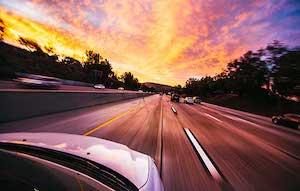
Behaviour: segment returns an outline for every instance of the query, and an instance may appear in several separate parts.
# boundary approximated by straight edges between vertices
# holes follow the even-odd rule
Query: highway
[[[136,91],[126,90],[122,90],[122,91],[115,89],[111,89],[107,88],[103,89],[97,89],[93,87],[65,85],[61,85],[56,89],[46,89],[30,88],[26,87],[28,86],[23,86],[19,84],[20,83],[14,81],[10,81],[0,80],[0,92],[50,92],[54,93],[57,92],[72,93],[76,92],[81,93],[115,93],[119,92],[126,93],[136,93]]]
[[[148,97],[128,100],[85,108],[27,119],[0,124],[0,133],[9,132],[57,132],[77,134],[102,138],[124,144],[133,149],[149,155],[154,158],[160,171],[162,180],[166,191],[205,190],[211,191],[222,190],[248,191],[253,190],[259,191],[272,190],[300,190],[300,131],[273,125],[270,118],[204,103],[191,105],[171,102],[169,96],[152,95]]]

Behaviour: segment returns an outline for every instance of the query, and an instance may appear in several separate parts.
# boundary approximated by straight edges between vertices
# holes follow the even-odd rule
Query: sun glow
[[[267,17],[267,13],[275,10],[269,10],[266,2],[254,1],[248,4],[238,3],[234,6],[229,3],[222,4],[199,1],[169,0],[155,1],[146,0],[142,1],[100,1],[96,3],[88,0],[77,3],[70,1],[52,1],[31,0],[22,1],[14,0],[10,2],[0,2],[0,16],[6,25],[5,41],[17,45],[19,36],[35,40],[42,47],[53,47],[55,53],[62,56],[70,56],[80,60],[84,59],[85,50],[94,50],[100,53],[103,57],[108,58],[118,73],[130,71],[143,82],[148,81],[173,85],[182,84],[190,77],[197,76],[213,75],[222,71],[230,60],[236,58],[249,49],[259,48],[274,39],[274,35],[261,41],[260,37],[268,33],[267,29],[270,25],[271,21],[257,22]],[[230,14],[224,10],[230,10]]]

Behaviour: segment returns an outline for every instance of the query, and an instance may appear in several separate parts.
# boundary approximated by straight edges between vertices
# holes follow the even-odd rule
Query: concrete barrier
[[[60,82],[65,85],[77,86],[92,87],[93,87],[93,84],[89,83],[82,82],[69,80],[61,79],[60,78]]]
[[[151,95],[144,93],[105,93],[83,92],[23,92],[19,91],[13,92],[7,92],[3,91],[5,92],[0,92],[0,122],[6,122],[23,119],[31,117],[44,115],[54,113],[76,109],[101,104],[114,102],[129,99],[141,97]]]

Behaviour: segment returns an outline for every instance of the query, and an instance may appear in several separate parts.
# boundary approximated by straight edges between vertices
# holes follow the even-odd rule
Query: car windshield
[[[19,176],[14,176],[20,173],[26,173],[30,168],[37,169],[37,173],[40,169],[44,171],[42,166],[46,161],[51,162],[82,173],[104,184],[101,187],[105,188],[105,190],[110,190],[107,188],[111,188],[115,190],[124,190],[133,191],[137,189],[131,182],[119,174],[106,167],[92,161],[85,159],[69,154],[58,151],[33,146],[18,144],[4,143],[0,143],[0,149],[2,149],[2,153],[3,157],[0,157],[1,161],[2,159],[1,164],[6,164],[14,154],[6,154],[8,153],[17,152],[25,154],[33,157],[37,157],[44,160],[44,163],[34,163],[37,161],[33,158],[27,158],[27,159],[31,165],[27,165],[28,163],[22,162],[25,160],[23,155],[19,156],[14,156],[15,160],[13,166],[19,166],[23,168],[15,168],[15,174],[7,180],[1,180],[4,185],[6,181],[13,181],[12,177],[13,178],[17,178]],[[65,169],[55,168],[51,166],[50,171],[40,176],[36,173],[35,176],[30,176],[33,180],[38,176],[42,184],[39,186],[46,186],[43,188],[47,188],[47,185],[55,185],[54,182],[47,182],[47,176],[49,176],[53,173],[52,169],[57,169],[61,177],[65,177],[61,180],[54,177],[53,181],[57,181],[63,185],[73,186],[73,184],[69,185],[67,184],[72,178],[78,179],[78,177],[74,177],[74,175],[69,175]],[[91,183],[92,179],[84,184],[91,185],[97,185],[97,183]],[[5,172],[5,165],[1,165],[1,172]],[[25,182],[26,178],[19,183]],[[76,182],[73,181],[75,185]],[[66,179],[67,181],[63,181]]]

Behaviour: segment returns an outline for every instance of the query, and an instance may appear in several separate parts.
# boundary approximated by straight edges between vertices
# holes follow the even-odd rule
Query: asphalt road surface
[[[60,132],[78,134],[103,138],[124,144],[133,149],[148,154],[154,158],[160,171],[164,186],[166,191],[186,190],[190,191],[195,190],[226,190],[247,191],[253,190],[257,191],[273,190],[300,190],[300,131],[273,125],[270,118],[265,117],[204,103],[200,105],[192,105],[170,102],[168,96],[153,95],[148,97],[107,104],[23,120],[0,124],[0,133],[9,132]]]

